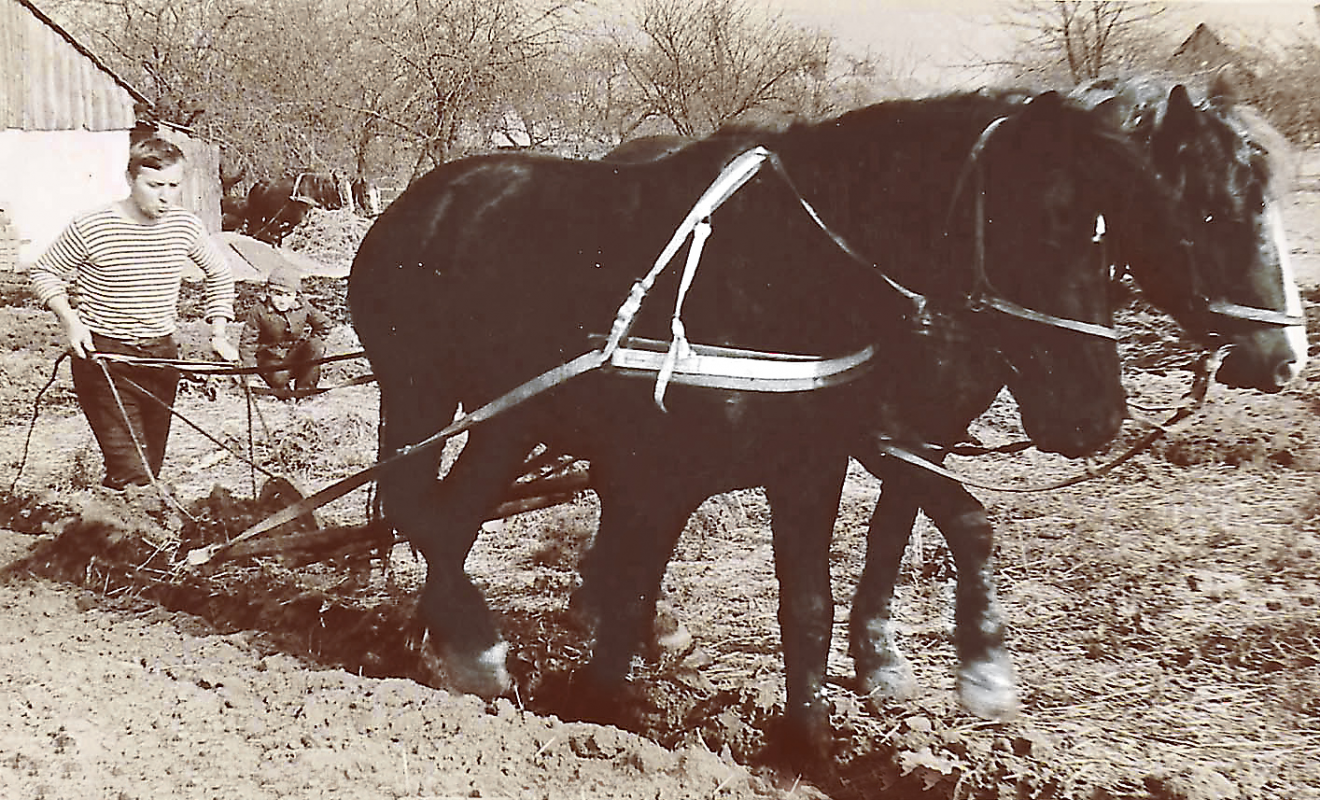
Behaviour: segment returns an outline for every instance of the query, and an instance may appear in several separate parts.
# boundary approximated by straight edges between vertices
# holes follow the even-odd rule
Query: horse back
[[[646,272],[668,233],[685,212],[653,199],[644,176],[623,174],[597,164],[515,154],[500,154],[467,159],[442,166],[412,186],[382,213],[360,246],[350,274],[348,298],[362,341],[418,336],[428,343],[429,354],[454,365],[487,359],[493,351],[510,353],[524,379],[586,351],[591,333],[606,333],[632,282]],[[471,347],[479,330],[481,347]]]

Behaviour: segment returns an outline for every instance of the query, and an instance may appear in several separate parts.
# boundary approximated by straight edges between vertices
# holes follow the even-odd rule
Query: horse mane
[[[921,181],[927,205],[942,210],[932,215],[928,236],[944,239],[943,256],[929,263],[927,271],[910,288],[940,297],[963,283],[968,270],[966,254],[970,241],[963,212],[953,210],[967,208],[969,187],[958,185],[958,172],[970,165],[976,139],[997,117],[1017,118],[1046,93],[1011,88],[951,93],[871,104],[822,121],[798,120],[786,125],[731,124],[679,151],[691,158],[704,151],[708,163],[718,157],[727,162],[751,146],[761,145],[784,157],[789,178],[822,213],[822,220],[864,258],[874,259],[880,268],[903,255],[893,249],[908,240],[892,231],[872,228],[869,219],[856,217],[856,194],[877,194],[859,206],[889,202],[884,184],[852,180],[864,160],[886,161],[894,147],[916,153],[929,146],[926,138],[912,135],[934,126],[964,139],[966,162],[952,161],[938,178],[932,175]],[[1080,183],[1090,187],[1116,220],[1159,219],[1178,225],[1171,213],[1175,199],[1149,168],[1145,152],[1122,128],[1066,96],[1052,92],[1037,116],[1022,117],[1029,127],[1015,131],[1010,123],[991,137],[988,153],[993,160],[1004,152],[1009,159],[1025,157],[1018,148],[996,149],[997,136],[1067,139],[1078,148],[1077,156],[1063,156]],[[812,150],[853,155],[823,163],[791,156]],[[959,277],[947,282],[930,276],[941,273]],[[946,138],[942,146],[949,147],[954,138]]]
[[[1264,173],[1267,177],[1267,189],[1276,197],[1286,193],[1294,188],[1299,173],[1300,157],[1297,149],[1256,107],[1245,104],[1238,104],[1227,121],[1239,128],[1244,138],[1260,149],[1259,157],[1263,160]]]
[[[1251,168],[1264,178],[1266,191],[1275,198],[1288,190],[1297,175],[1298,154],[1295,148],[1281,132],[1255,107],[1240,100],[1232,78],[1222,70],[1188,78],[1181,78],[1161,73],[1145,73],[1098,79],[1078,85],[1068,95],[1091,108],[1098,108],[1111,100],[1128,104],[1127,111],[1119,117],[1119,125],[1128,132],[1143,136],[1163,119],[1170,90],[1179,83],[1186,88],[1191,99],[1198,109],[1210,112],[1250,147],[1245,159]]]

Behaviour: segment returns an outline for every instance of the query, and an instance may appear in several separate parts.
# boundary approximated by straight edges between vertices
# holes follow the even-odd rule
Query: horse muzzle
[[[1062,414],[1058,411],[1064,404],[1047,413],[1032,413],[1026,408],[1022,408],[1022,421],[1027,434],[1038,450],[1059,454],[1069,458],[1079,458],[1092,454],[1109,442],[1118,434],[1127,415],[1126,403],[1121,401],[1116,403],[1106,403],[1093,408],[1086,414]]]
[[[1255,389],[1267,393],[1278,393],[1299,376],[1306,363],[1307,358],[1304,333],[1299,338],[1291,328],[1259,331],[1234,337],[1232,345],[1215,377],[1218,382],[1233,388]]]

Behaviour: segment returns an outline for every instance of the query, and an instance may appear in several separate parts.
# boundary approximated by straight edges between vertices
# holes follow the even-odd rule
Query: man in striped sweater
[[[30,270],[36,295],[59,317],[75,359],[72,368],[76,396],[102,451],[106,470],[103,485],[113,489],[149,484],[163,463],[179,376],[175,369],[95,361],[100,353],[174,359],[180,353],[175,338],[181,280],[185,264],[194,262],[205,275],[204,315],[211,328],[210,346],[223,360],[238,361],[238,351],[227,339],[226,324],[233,319],[234,281],[228,265],[212,244],[199,218],[178,206],[183,175],[183,154],[174,144],[153,136],[131,144],[127,174],[129,197],[75,218]],[[105,379],[103,362],[115,379],[114,390]],[[129,384],[141,386],[150,396]]]

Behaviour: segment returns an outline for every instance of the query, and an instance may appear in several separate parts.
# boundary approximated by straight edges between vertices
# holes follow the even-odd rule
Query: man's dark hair
[[[176,145],[162,138],[155,136],[151,136],[137,141],[130,146],[128,166],[128,173],[130,177],[135,177],[143,168],[160,169],[167,167],[184,160],[184,154]]]

